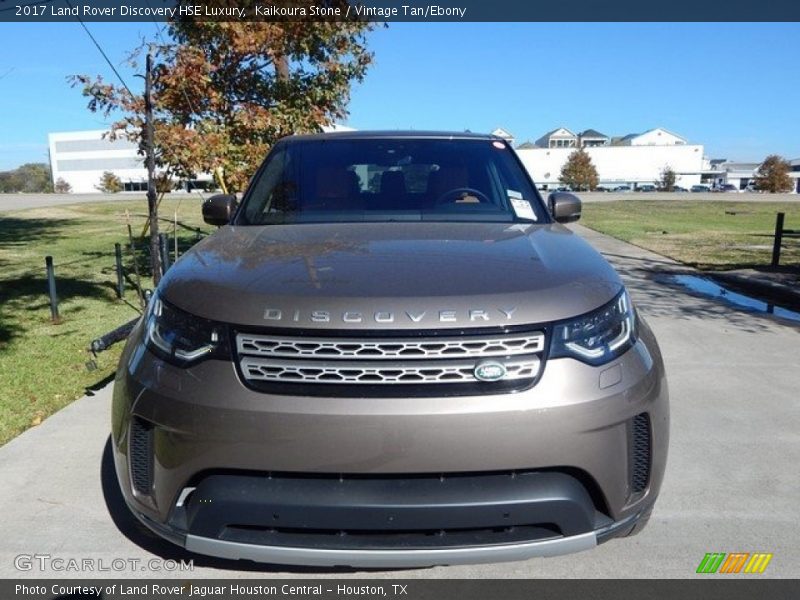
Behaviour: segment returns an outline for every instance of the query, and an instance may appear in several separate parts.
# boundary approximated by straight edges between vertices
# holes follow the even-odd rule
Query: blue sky
[[[397,23],[370,33],[370,46],[377,58],[365,81],[353,90],[348,124],[357,128],[402,128],[489,131],[501,125],[522,141],[535,138],[560,125],[578,131],[591,127],[612,136],[661,126],[705,146],[708,157],[759,161],[770,152],[800,158],[800,24],[716,23],[682,24],[613,23],[419,24]],[[95,47],[77,23],[1,23],[0,32],[4,50],[0,56],[0,169],[12,168],[24,162],[45,161],[47,132],[102,128],[107,124],[101,116],[90,113],[79,91],[68,86],[65,77],[74,73],[101,74],[110,81],[114,77]],[[140,80],[122,64],[127,53],[143,36],[154,37],[154,23],[89,23],[89,27],[131,86],[141,88]]]

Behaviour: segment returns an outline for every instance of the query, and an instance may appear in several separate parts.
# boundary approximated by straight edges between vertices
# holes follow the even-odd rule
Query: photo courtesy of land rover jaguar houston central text
[[[128,340],[115,378],[112,422],[115,465],[122,492],[132,512],[153,532],[191,551],[226,558],[312,566],[401,567],[514,560],[586,550],[610,539],[638,532],[650,517],[664,474],[668,444],[668,391],[659,347],[613,268],[583,240],[561,224],[579,219],[582,204],[574,194],[555,192],[544,201],[509,143],[485,134],[413,132],[339,132],[284,138],[274,146],[242,198],[220,194],[203,202],[204,219],[220,229],[200,242],[167,271]]]

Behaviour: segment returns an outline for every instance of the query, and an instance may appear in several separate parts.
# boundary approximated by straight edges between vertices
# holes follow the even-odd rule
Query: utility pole
[[[148,185],[147,196],[150,234],[150,255],[154,286],[158,286],[162,273],[162,267],[159,253],[160,249],[158,231],[157,197],[155,173],[154,127],[151,95],[152,79],[152,56],[149,51],[146,58],[145,99],[145,135],[146,165],[148,173]]]

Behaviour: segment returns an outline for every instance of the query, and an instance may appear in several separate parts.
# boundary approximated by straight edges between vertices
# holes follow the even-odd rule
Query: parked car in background
[[[648,184],[644,184],[637,187],[636,191],[641,192],[653,192],[657,191],[657,189],[655,185]]]
[[[630,192],[632,191],[630,186],[625,185],[621,185],[614,188],[613,191],[619,193]]]
[[[680,186],[673,186],[672,191],[672,192],[679,193],[687,193],[689,190],[687,188]]]
[[[708,185],[694,184],[696,185],[691,186],[690,191],[693,193],[704,193],[709,192],[711,191]]]
[[[741,191],[735,185],[731,184],[722,184],[711,190],[720,193],[738,193]]]

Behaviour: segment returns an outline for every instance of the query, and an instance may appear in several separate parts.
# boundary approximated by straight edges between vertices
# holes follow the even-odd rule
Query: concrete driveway
[[[800,479],[800,327],[766,317],[753,315],[713,301],[685,294],[681,289],[653,281],[651,272],[676,270],[680,266],[654,254],[576,226],[616,266],[659,339],[667,364],[672,402],[671,449],[664,486],[649,527],[637,538],[616,540],[578,555],[502,564],[375,572],[298,570],[192,556],[143,532],[124,507],[115,481],[108,448],[110,385],[78,401],[0,449],[0,577],[165,576],[187,577],[187,572],[127,571],[94,574],[14,569],[14,557],[20,554],[48,554],[55,558],[135,559],[194,558],[192,577],[276,577],[289,576],[425,578],[608,577],[691,577],[706,552],[767,552],[775,554],[764,577],[800,577]]]

